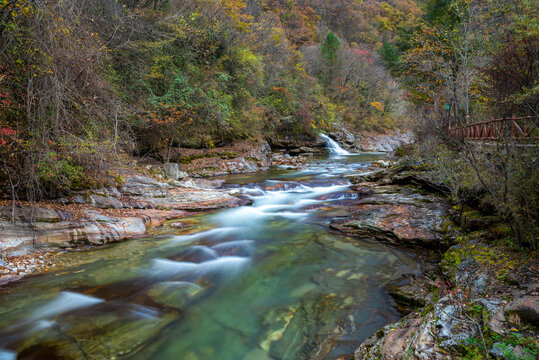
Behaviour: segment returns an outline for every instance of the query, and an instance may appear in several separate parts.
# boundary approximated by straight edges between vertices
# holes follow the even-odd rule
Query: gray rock
[[[456,315],[457,310],[454,305],[450,305],[443,308],[442,307],[435,309],[434,316],[438,319],[436,322],[436,326],[439,330],[438,335],[441,338],[449,338],[453,336],[452,332]]]
[[[12,206],[0,206],[0,219],[5,220],[25,221],[28,222],[30,221],[35,222],[57,222],[63,219],[63,214],[53,209],[33,207],[17,207],[13,208]]]
[[[471,291],[471,296],[476,297],[476,296],[480,296],[484,294],[489,278],[487,275],[483,274],[476,279],[472,282]]]
[[[502,300],[493,298],[488,299],[484,298],[479,298],[481,299],[474,300],[484,306],[489,312],[493,312],[497,311],[502,304]]]
[[[171,187],[170,185],[160,182],[148,177],[140,176],[135,176],[127,179],[122,189],[122,193],[133,196],[139,196],[147,198],[152,197],[158,198],[159,197],[166,197],[168,194],[167,190]]]
[[[72,197],[72,202],[75,204],[85,204],[86,202],[86,200],[83,196],[79,195],[78,195],[73,198]]]
[[[116,187],[113,186],[106,188],[108,196],[117,197],[115,198],[119,198],[121,197],[121,193],[120,192]]]
[[[105,197],[96,195],[92,195],[91,197],[90,195],[90,200],[93,206],[104,209],[112,208],[115,209],[119,209],[124,207],[123,203],[119,200],[115,198],[109,197]]]
[[[466,332],[462,332],[452,336],[448,339],[443,341],[438,345],[443,348],[448,348],[457,347],[463,345],[468,345],[468,344],[467,340],[473,336],[472,334]]]
[[[177,180],[183,178],[188,177],[188,174],[184,172],[179,170],[178,165],[177,163],[165,163],[163,166],[165,174],[171,179]]]
[[[170,226],[174,228],[181,229],[185,228],[189,226],[190,225],[183,222],[173,222],[175,223],[171,223]]]
[[[397,132],[386,134],[365,134],[356,139],[356,148],[361,151],[391,152],[400,146],[407,144],[412,142],[412,137],[411,133],[397,131]]]
[[[384,170],[376,170],[374,171],[370,171],[354,175],[347,176],[347,179],[354,184],[360,184],[364,182],[371,182],[378,181],[382,179],[387,176],[387,172]]]
[[[121,197],[121,194],[116,187],[112,186],[105,188],[94,189],[90,191],[90,194],[95,195],[106,197],[114,197],[118,198]]]

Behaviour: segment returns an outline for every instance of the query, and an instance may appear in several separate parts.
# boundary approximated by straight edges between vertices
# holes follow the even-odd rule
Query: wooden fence
[[[457,126],[449,126],[448,131],[452,136],[474,141],[491,141],[512,140],[524,142],[534,142],[539,140],[539,116],[529,116],[525,117],[516,117],[497,119],[493,119],[481,122]]]

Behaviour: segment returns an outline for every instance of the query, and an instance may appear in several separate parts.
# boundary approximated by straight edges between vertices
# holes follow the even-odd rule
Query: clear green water
[[[383,283],[401,274],[417,271],[417,262],[408,255],[374,241],[361,241],[330,232],[327,225],[333,217],[346,215],[347,207],[355,198],[342,175],[363,169],[376,155],[366,155],[323,159],[318,159],[300,171],[277,170],[265,173],[227,177],[226,187],[240,187],[243,194],[253,199],[253,205],[197,216],[190,219],[196,225],[182,232],[166,227],[156,230],[153,236],[66,255],[67,269],[30,278],[0,293],[0,359],[119,359],[123,358],[144,359],[232,360],[293,359],[334,359],[351,354],[361,341],[385,324],[399,318],[398,313],[381,287]]]

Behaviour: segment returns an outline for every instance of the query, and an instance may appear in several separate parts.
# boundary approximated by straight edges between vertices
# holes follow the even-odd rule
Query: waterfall
[[[327,144],[327,148],[331,154],[336,155],[351,155],[348,151],[344,150],[340,145],[328,136],[324,134],[320,134],[321,137],[325,140]]]

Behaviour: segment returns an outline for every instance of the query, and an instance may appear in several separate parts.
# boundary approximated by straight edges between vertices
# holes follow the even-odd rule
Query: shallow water
[[[267,359],[335,359],[353,352],[360,342],[386,323],[396,320],[400,316],[380,285],[396,276],[418,270],[416,261],[406,254],[374,241],[358,240],[330,232],[327,225],[332,218],[346,215],[348,204],[356,198],[342,175],[363,170],[377,155],[360,155],[316,160],[299,171],[277,169],[271,172],[227,177],[226,188],[239,188],[242,194],[254,200],[252,205],[191,217],[193,227],[179,231],[166,227],[155,230],[153,236],[66,255],[67,268],[53,273],[31,277],[0,294],[0,360],[20,358],[37,359],[66,358],[110,359],[115,358],[154,359],[262,360]]]

